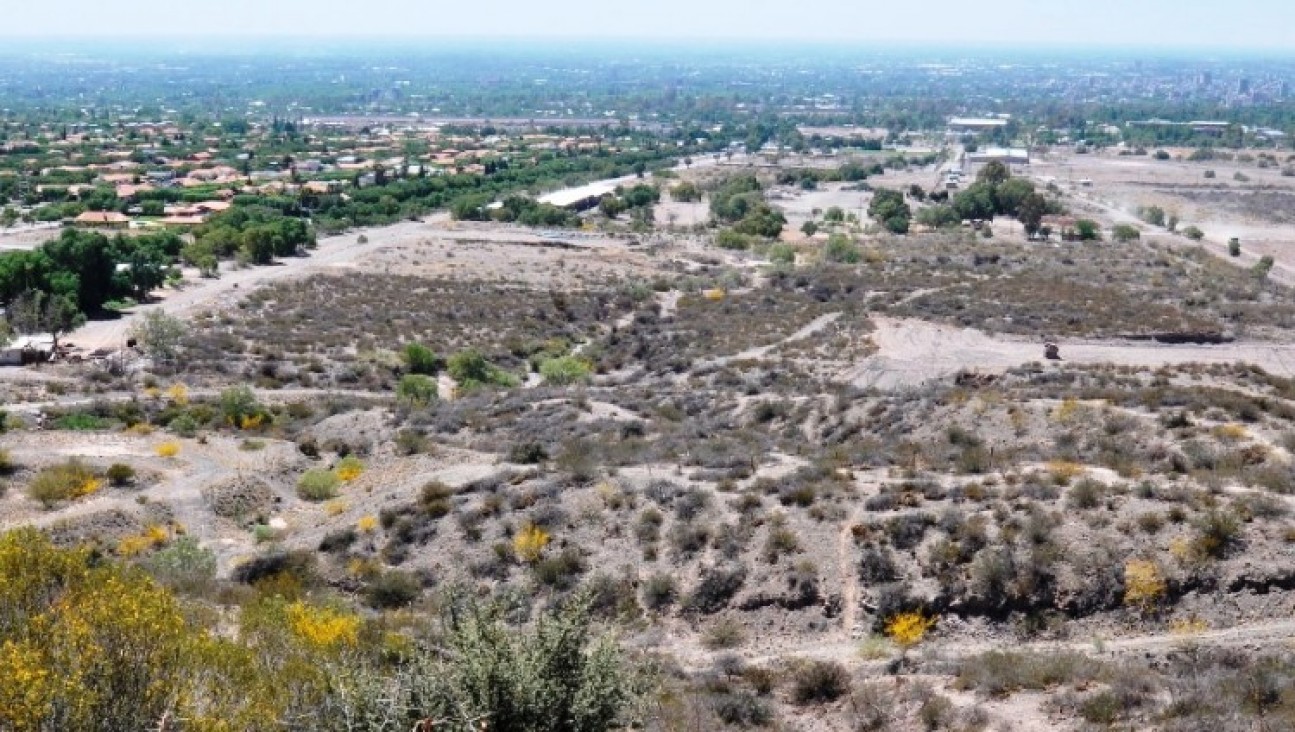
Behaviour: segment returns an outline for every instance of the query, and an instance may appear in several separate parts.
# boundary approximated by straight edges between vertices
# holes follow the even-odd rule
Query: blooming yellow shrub
[[[378,519],[371,515],[367,515],[358,519],[357,526],[358,530],[363,533],[372,533],[378,528]]]
[[[136,556],[152,549],[164,546],[169,542],[171,537],[168,528],[155,524],[150,526],[141,534],[125,537],[117,545],[116,552],[119,556],[128,557]]]
[[[337,477],[344,482],[350,482],[358,478],[363,473],[364,467],[363,462],[353,456],[348,456],[340,461],[335,470]]]
[[[166,393],[168,399],[173,405],[180,406],[185,406],[189,404],[189,397],[188,390],[185,384],[177,382],[170,387]]]
[[[896,614],[885,625],[886,634],[901,648],[906,649],[919,644],[936,622],[936,618],[932,617],[929,618],[919,611],[914,611]]]
[[[247,431],[254,431],[262,428],[264,420],[264,415],[257,413],[258,414],[244,415],[240,418],[239,423],[240,429]]]
[[[542,556],[545,548],[551,539],[550,535],[541,528],[533,524],[526,524],[515,536],[513,540],[514,553],[524,562],[533,563],[539,560]]]
[[[1212,433],[1216,438],[1226,441],[1239,441],[1247,438],[1248,434],[1247,429],[1241,424],[1229,424],[1219,425],[1212,429]]]
[[[341,645],[354,646],[358,641],[360,620],[357,616],[324,607],[313,607],[299,601],[291,604],[287,607],[288,626],[298,638],[310,645],[319,648],[333,648]]]
[[[179,443],[175,441],[167,441],[156,446],[155,451],[159,457],[170,459],[176,457],[180,452],[181,448]]]
[[[1140,559],[1131,559],[1125,564],[1124,581],[1125,588],[1124,603],[1145,613],[1155,610],[1164,597],[1166,590],[1166,583],[1158,566],[1152,561]]]

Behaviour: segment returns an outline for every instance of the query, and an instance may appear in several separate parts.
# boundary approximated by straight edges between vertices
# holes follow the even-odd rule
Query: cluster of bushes
[[[167,584],[161,584],[144,572],[81,550],[59,550],[33,528],[0,535],[0,606],[7,608],[0,630],[0,717],[9,729],[150,729],[168,726],[174,718],[200,729],[271,730],[411,729],[421,720],[436,719],[438,728],[469,731],[488,719],[492,728],[539,732],[561,729],[593,732],[619,726],[638,689],[612,640],[594,635],[587,599],[573,599],[528,630],[507,625],[498,609],[448,598],[439,632],[393,631],[380,617],[369,621],[336,599],[312,597],[298,580],[304,568],[287,559],[250,563],[235,574],[257,588],[233,613],[239,632],[227,633],[225,614],[193,611],[171,587],[192,587],[215,570],[212,556],[185,538],[151,556],[144,565]],[[378,605],[401,601],[408,594],[408,577],[376,578],[370,597]]]
[[[710,210],[717,221],[732,225],[733,231],[740,235],[773,238],[779,235],[786,223],[785,217],[766,202],[763,193],[763,187],[754,175],[741,175],[729,179],[711,194]]]

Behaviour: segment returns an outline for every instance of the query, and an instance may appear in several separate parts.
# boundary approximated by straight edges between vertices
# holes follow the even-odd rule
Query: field
[[[1295,466],[1295,311],[1282,268],[1281,220],[1260,215],[1288,179],[1269,169],[1247,171],[1257,189],[1195,187],[1196,167],[1210,164],[1225,183],[1239,164],[1053,155],[1029,171],[1057,179],[1065,205],[1097,216],[1106,229],[1155,204],[1208,231],[1203,246],[1151,226],[1136,242],[1028,242],[1017,225],[995,220],[991,239],[969,228],[891,236],[869,221],[823,225],[856,248],[834,261],[818,237],[721,249],[706,203],[660,203],[651,229],[592,213],[580,232],[434,219],[327,238],[313,256],[193,282],[119,321],[93,323],[69,337],[83,347],[111,346],[149,309],[183,316],[187,330],[176,360],[66,363],[0,373],[7,406],[0,526],[39,525],[61,546],[90,541],[102,555],[146,563],[183,534],[214,558],[214,577],[189,593],[213,612],[282,590],[351,607],[390,630],[464,590],[526,619],[580,590],[633,658],[658,671],[645,729],[1247,729],[1291,723],[1295,598]],[[874,194],[827,182],[814,191],[773,184],[762,170],[766,200],[784,211],[791,231],[835,205],[857,213]],[[1242,241],[1247,255],[1274,251],[1279,267],[1266,279],[1219,251],[1233,219],[1274,238]],[[719,165],[675,173],[709,191],[747,166]],[[870,177],[872,187],[933,186],[932,167]],[[1058,342],[1062,360],[1044,359],[1046,341]],[[1068,186],[1069,172],[1094,186]],[[166,537],[139,543],[157,526]]]

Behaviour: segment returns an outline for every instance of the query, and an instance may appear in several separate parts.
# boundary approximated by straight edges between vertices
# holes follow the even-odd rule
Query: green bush
[[[439,395],[439,389],[435,380],[425,375],[419,374],[408,374],[403,376],[397,386],[396,393],[399,400],[416,407],[422,407],[437,402]]]
[[[100,481],[91,469],[77,460],[73,459],[66,462],[45,468],[38,472],[28,487],[28,495],[48,508],[61,501],[69,500],[91,494],[100,488]]]
[[[832,234],[823,250],[823,260],[830,262],[848,264],[857,264],[861,259],[861,253],[856,244],[843,234]]]
[[[490,385],[505,387],[513,387],[519,383],[516,377],[491,364],[481,353],[473,349],[469,349],[456,354],[449,359],[447,369],[451,377],[466,391],[483,386]]]
[[[541,365],[539,371],[546,384],[556,386],[564,386],[587,382],[590,377],[591,369],[585,361],[573,356],[563,356],[546,360]]]
[[[366,586],[364,590],[365,601],[371,607],[377,609],[394,609],[408,606],[418,599],[422,591],[422,585],[415,576],[407,572],[397,571],[389,571],[381,574]]]
[[[201,546],[193,536],[182,536],[169,546],[154,553],[145,561],[144,568],[159,581],[181,592],[194,593],[208,588],[215,576],[217,569],[217,559],[212,551]]]
[[[112,425],[111,421],[93,414],[81,413],[73,413],[57,418],[53,423],[53,429],[73,431],[95,431],[109,429]]]
[[[338,494],[340,480],[336,474],[327,470],[316,469],[305,472],[298,480],[297,493],[304,500],[316,502],[335,498]]]
[[[133,482],[136,476],[136,471],[129,465],[121,463],[114,463],[106,470],[106,476],[112,486],[121,487],[127,485]]]
[[[418,343],[410,343],[405,346],[402,355],[408,369],[412,374],[435,375],[443,366],[443,362],[430,348]]]

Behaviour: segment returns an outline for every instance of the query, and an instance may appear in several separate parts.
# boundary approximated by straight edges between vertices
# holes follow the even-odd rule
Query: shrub
[[[737,565],[730,567],[716,567],[707,569],[702,572],[698,583],[686,599],[683,606],[686,611],[712,614],[724,609],[733,596],[739,591],[745,582],[746,572],[744,567]]]
[[[175,441],[167,441],[156,446],[155,451],[158,456],[164,458],[168,459],[176,457],[180,452],[181,448],[179,443]]]
[[[109,429],[112,425],[111,421],[93,414],[75,413],[60,417],[53,422],[54,429],[72,431],[95,431]]]
[[[226,424],[233,426],[240,426],[252,419],[261,415],[262,410],[251,388],[246,386],[237,386],[223,390],[219,397],[219,410]]]
[[[364,590],[365,601],[371,607],[377,609],[394,609],[408,606],[418,599],[422,591],[422,585],[415,576],[407,572],[393,570],[383,573],[369,583]]]
[[[508,453],[508,462],[526,465],[543,463],[549,456],[544,446],[538,442],[524,442],[515,444],[511,447]]]
[[[136,476],[135,470],[129,465],[121,463],[115,463],[110,465],[106,472],[106,476],[111,485],[118,487],[125,486],[133,482]]]
[[[672,575],[665,573],[655,573],[647,578],[643,585],[643,603],[649,610],[659,610],[674,604],[678,598],[677,583]]]
[[[336,474],[331,471],[315,469],[306,472],[298,479],[297,494],[304,500],[315,502],[328,500],[337,497],[340,480]]]
[[[27,491],[29,496],[48,508],[61,501],[71,500],[95,493],[102,487],[102,482],[91,469],[75,459],[60,464],[44,468],[38,472],[29,485]]]
[[[919,611],[900,613],[889,619],[885,626],[885,632],[893,641],[903,649],[908,649],[920,643],[936,622],[935,618],[928,618]]]
[[[181,536],[168,546],[155,553],[144,562],[144,567],[159,581],[181,592],[193,593],[207,588],[216,575],[217,567],[217,559],[212,551],[201,546],[193,536]]]
[[[436,402],[439,396],[439,389],[435,380],[422,374],[407,374],[401,378],[397,385],[396,393],[399,400],[415,407],[423,407]]]
[[[573,356],[564,356],[546,360],[540,364],[539,371],[546,384],[556,386],[565,386],[589,381],[591,370],[587,362]]]
[[[443,362],[430,348],[418,343],[408,343],[403,350],[402,357],[411,374],[426,375],[435,375],[443,367]]]
[[[1166,583],[1157,564],[1148,560],[1132,559],[1125,563],[1124,574],[1124,604],[1137,609],[1144,614],[1154,612],[1166,595]]]
[[[16,469],[16,465],[13,460],[10,452],[6,449],[0,448],[0,475],[11,475]]]
[[[1203,231],[1194,225],[1183,229],[1182,234],[1189,239],[1193,241],[1199,241],[1203,239],[1205,235]]]
[[[544,550],[552,538],[546,531],[532,523],[525,526],[513,537],[513,549],[516,556],[524,562],[534,564],[543,556]]]
[[[1003,697],[1020,690],[1042,691],[1066,683],[1074,683],[1094,679],[1101,671],[1101,664],[1079,653],[1067,651],[1032,654],[995,651],[981,655],[966,658],[959,664],[956,686],[961,689],[974,689],[995,697]]]
[[[701,640],[703,646],[709,650],[715,650],[730,649],[738,647],[744,643],[746,639],[745,629],[740,622],[731,618],[722,618],[706,630]]]
[[[823,260],[830,262],[848,264],[857,264],[861,259],[861,254],[857,245],[846,236],[839,234],[832,234],[823,250]]]
[[[363,462],[354,456],[347,456],[339,461],[334,471],[338,479],[343,482],[352,482],[362,475],[364,468]]]
[[[180,437],[191,438],[196,435],[199,425],[192,415],[186,413],[182,413],[171,420],[167,425],[170,430]]]
[[[501,370],[492,364],[478,351],[470,349],[456,354],[449,359],[447,369],[450,375],[465,391],[487,385],[510,387],[518,385],[517,378]]]
[[[1211,510],[1199,519],[1195,525],[1197,533],[1195,547],[1203,556],[1211,558],[1222,558],[1240,540],[1242,528],[1239,518],[1232,512]]]
[[[1112,228],[1112,237],[1116,242],[1125,243],[1140,239],[1140,232],[1136,227],[1126,224],[1118,224]]]
[[[820,704],[833,701],[848,693],[850,684],[850,676],[844,667],[837,663],[821,661],[814,661],[806,664],[795,671],[792,679],[791,698],[794,703],[800,705]]]

